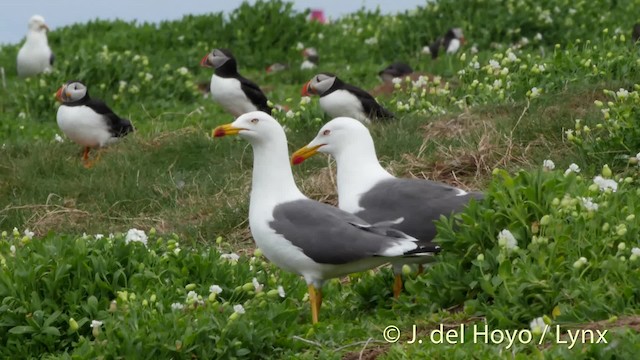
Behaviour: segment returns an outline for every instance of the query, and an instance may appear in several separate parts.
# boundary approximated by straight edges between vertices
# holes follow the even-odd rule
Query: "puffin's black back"
[[[338,90],[344,90],[348,91],[357,97],[362,104],[364,113],[373,120],[387,120],[392,119],[396,116],[379,104],[373,96],[366,91],[358,87],[344,82],[336,76],[334,83],[331,88],[321,95],[324,96],[328,95]],[[323,74],[330,76],[335,76],[334,74],[328,73]]]

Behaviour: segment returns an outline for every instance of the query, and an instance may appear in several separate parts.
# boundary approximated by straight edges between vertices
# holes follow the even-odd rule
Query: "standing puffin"
[[[465,39],[461,28],[450,28],[447,32],[443,37],[439,38],[434,42],[430,45],[423,48],[423,53],[429,53],[432,55],[432,59],[437,59],[440,48],[446,49],[446,54],[453,54],[457,52],[461,46],[465,41]]]
[[[200,63],[201,66],[216,69],[212,76],[210,87],[211,97],[223,107],[227,111],[236,117],[248,112],[255,111],[261,111],[271,114],[271,107],[267,104],[268,100],[258,85],[239,74],[237,70],[237,64],[236,60],[229,49],[214,49],[212,52],[204,56]]]
[[[48,44],[47,34],[48,28],[43,17],[39,15],[33,15],[28,22],[28,31],[25,42],[18,52],[17,59],[17,71],[19,76],[24,77],[35,75],[45,72],[51,72],[55,57]]]
[[[303,49],[302,53],[304,60],[301,64],[300,69],[303,70],[312,69],[316,67],[317,67],[319,60],[319,56],[317,51],[314,47],[311,47]]]
[[[410,65],[402,62],[396,62],[391,64],[384,69],[379,72],[378,75],[384,82],[392,81],[393,78],[402,77],[412,74],[413,70]]]
[[[336,75],[328,73],[320,73],[315,76],[302,87],[302,96],[308,96],[311,94],[320,95],[320,107],[332,118],[344,116],[354,118],[368,125],[373,120],[382,120],[391,119],[395,116],[379,104],[374,97],[364,90],[352,85],[346,83],[339,79]]]
[[[99,158],[100,153],[94,162],[90,162],[88,156],[91,148],[100,148],[111,144],[134,130],[130,120],[119,118],[102,100],[92,99],[89,95],[86,85],[79,81],[69,81],[57,90],[56,97],[61,104],[57,112],[57,123],[63,133],[73,141],[84,147],[83,158],[84,166],[89,169]]]

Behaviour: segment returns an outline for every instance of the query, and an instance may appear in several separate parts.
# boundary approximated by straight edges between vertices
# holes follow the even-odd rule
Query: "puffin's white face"
[[[49,30],[48,26],[47,26],[43,17],[39,15],[35,15],[30,18],[28,25],[29,30],[39,32],[44,32]]]
[[[463,33],[461,28],[456,28],[452,29],[454,36],[459,39],[463,39],[464,37]]]
[[[233,123],[220,126],[213,130],[213,137],[220,137],[230,135],[238,135],[253,144],[265,142],[284,133],[282,126],[271,116],[261,111],[252,111],[244,114],[237,118]]]
[[[56,97],[60,102],[65,103],[74,102],[80,100],[87,95],[87,87],[83,83],[75,81],[64,85],[57,91]]]
[[[335,75],[321,73],[315,76],[307,83],[303,89],[303,95],[307,96],[310,94],[315,94],[322,95],[331,88],[334,84],[337,78]]]
[[[354,143],[358,139],[366,137],[370,137],[369,131],[364,124],[355,119],[347,117],[339,117],[330,121],[321,128],[316,136],[309,144],[295,152],[292,156],[292,163],[297,165],[318,152],[331,155],[335,157]]]
[[[232,58],[219,49],[214,49],[212,52],[205,56],[201,62],[202,67],[220,68],[224,64]]]

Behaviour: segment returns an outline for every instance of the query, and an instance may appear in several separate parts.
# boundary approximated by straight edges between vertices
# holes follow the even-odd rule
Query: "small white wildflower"
[[[183,310],[184,308],[184,304],[180,303],[172,303],[171,305],[171,309],[174,311]]]
[[[181,253],[181,249],[180,247],[176,247],[173,251],[173,252],[175,255],[179,255],[180,251]]]
[[[502,87],[502,80],[500,79],[496,79],[493,84],[493,86],[492,84],[493,89],[498,89]]]
[[[517,57],[514,53],[510,51],[507,56],[507,59],[511,62],[515,62],[517,59]]]
[[[403,80],[401,80],[403,79],[399,77],[395,77],[392,79],[392,83],[395,84],[401,84]]]
[[[264,285],[259,283],[257,279],[257,278],[254,277],[252,280],[252,283],[254,287],[256,293],[257,292],[261,292],[264,286]]]
[[[286,117],[288,118],[292,118],[296,115],[295,114],[292,110],[288,110],[286,113]]]
[[[543,319],[543,317],[539,317],[534,319],[530,322],[530,327],[533,334],[537,335],[542,333],[546,325]]]
[[[239,259],[239,255],[238,255],[235,253],[231,253],[227,254],[221,254],[220,257],[221,259],[225,259],[230,261],[233,262],[237,262]]]
[[[96,240],[99,240],[103,238],[105,236],[102,234],[97,234],[94,236]]]
[[[629,92],[625,89],[624,88],[620,88],[616,93],[617,97],[621,99],[624,99],[628,97],[629,96]]]
[[[91,328],[98,328],[102,326],[104,322],[96,320],[92,320],[91,324],[90,325]]]
[[[555,165],[553,161],[548,159],[543,161],[543,168],[546,170],[550,171],[554,169],[555,167]]]
[[[64,140],[60,135],[56,133],[54,136],[54,140],[57,142],[62,143],[64,142]]]
[[[499,233],[498,237],[498,241],[499,245],[507,249],[508,250],[513,250],[517,248],[517,241],[514,236],[509,230],[505,229]]]
[[[369,38],[364,40],[364,43],[368,45],[374,45],[378,43],[378,40],[376,36]]]
[[[522,37],[520,41],[520,44],[524,46],[525,46],[529,43],[529,39],[526,37]]]
[[[296,45],[296,50],[303,50],[305,47],[303,43],[302,42],[298,42]]]
[[[304,105],[305,104],[309,104],[311,101],[311,97],[307,96],[303,96],[302,98],[301,96],[300,104]]]
[[[183,75],[187,75],[189,72],[189,70],[185,67],[179,67],[181,68],[177,68],[179,69],[177,70],[179,74]]]
[[[223,291],[221,287],[218,285],[211,285],[209,289],[210,293],[219,294]]]
[[[241,304],[238,304],[233,306],[234,312],[238,314],[243,314],[245,313],[245,309],[244,308]]]
[[[186,36],[182,35],[177,38],[179,42],[180,40],[180,42],[184,41],[185,37]]]
[[[617,190],[618,184],[615,180],[610,179],[606,179],[599,175],[598,175],[593,180],[595,184],[599,187],[601,191],[607,191],[605,190],[610,189],[614,192],[618,191]]]
[[[565,171],[564,175],[567,175],[572,172],[576,173],[580,173],[581,170],[580,169],[578,165],[574,163],[573,163],[571,164],[570,164],[569,168]]]
[[[479,51],[476,45],[473,45],[470,50],[470,53],[473,54],[477,54]]]
[[[431,51],[429,46],[424,46],[421,51],[424,54],[431,54]]]
[[[324,37],[323,33],[318,33],[318,39],[323,40],[324,38]]]
[[[640,248],[636,247],[632,248],[631,251],[632,255],[637,255],[635,256],[640,257]]]
[[[11,245],[10,248],[10,252],[13,254],[11,255],[15,255],[16,251],[16,249],[15,245]]]
[[[540,88],[534,87],[531,89],[530,97],[532,98],[536,98],[540,96],[541,92]]]
[[[277,288],[278,293],[280,297],[284,298],[286,294],[285,293],[284,289],[280,284]],[[640,253],[640,249],[636,248],[634,249],[638,249],[639,254]]]
[[[26,118],[26,114],[25,112],[21,112],[18,114],[18,118],[24,119]]]
[[[589,211],[597,211],[598,209],[598,204],[593,202],[593,199],[589,197],[588,198],[582,197],[581,196],[582,203],[585,208]]]
[[[25,229],[24,231],[24,235],[30,239],[32,239],[34,235],[34,232],[30,231],[29,229]]]
[[[543,37],[541,33],[536,33],[536,35],[532,38],[537,41],[541,41]],[[570,13],[572,9],[570,9],[569,11]]]
[[[149,73],[146,73],[145,76],[145,81],[151,81],[153,79],[153,75]]]
[[[186,298],[186,303],[188,304],[192,304],[199,301],[199,295],[194,291],[189,291]]]
[[[143,230],[139,230],[134,228],[130,229],[129,229],[126,235],[125,239],[125,243],[127,244],[131,242],[139,242],[143,243],[146,247],[147,243],[147,236]]]
[[[489,65],[494,69],[496,70],[500,70],[501,68],[501,67],[498,61],[492,59],[492,60],[489,61]]]

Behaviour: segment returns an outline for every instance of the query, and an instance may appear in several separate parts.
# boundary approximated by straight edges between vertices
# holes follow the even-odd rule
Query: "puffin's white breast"
[[[245,113],[258,110],[256,106],[253,104],[242,90],[240,81],[233,78],[223,78],[214,74],[211,79],[210,89],[211,97],[223,107],[227,111],[237,117]]]
[[[329,94],[320,97],[320,107],[332,118],[345,116],[354,118],[366,124],[370,123],[370,119],[363,113],[363,106],[359,98],[347,90],[337,90]]]
[[[99,147],[107,145],[115,140],[109,130],[109,128],[104,116],[97,113],[87,106],[69,106],[61,105],[58,110],[57,115],[57,123],[61,130],[73,141],[83,146],[94,147]]]

